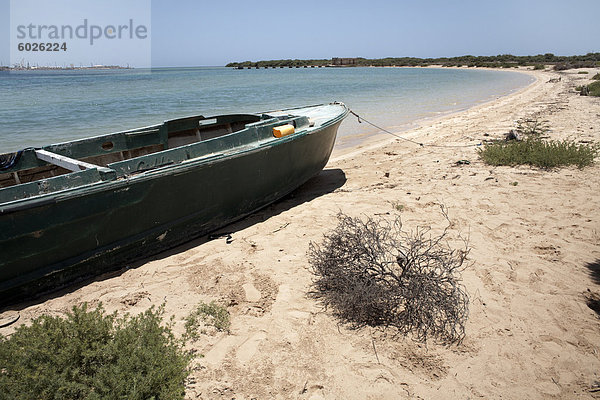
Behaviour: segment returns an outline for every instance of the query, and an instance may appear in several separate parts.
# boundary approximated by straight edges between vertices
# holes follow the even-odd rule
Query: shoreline
[[[512,72],[522,73],[534,77],[534,81],[510,93],[503,95],[494,95],[495,98],[481,101],[462,109],[444,112],[439,115],[417,119],[407,124],[414,125],[405,129],[397,130],[391,132],[407,139],[414,140],[419,137],[420,131],[446,118],[449,118],[487,105],[491,105],[500,100],[520,95],[522,93],[529,90],[535,90],[534,86],[540,82],[541,71],[534,71],[530,69],[520,69]],[[330,161],[348,157],[348,154],[355,155],[365,151],[382,147],[393,141],[402,140],[387,133],[379,131],[378,133],[372,134],[355,134],[348,137],[348,141],[357,136],[366,135],[364,139],[355,144],[338,148],[334,148]],[[467,69],[467,67],[452,67],[431,66],[422,68]],[[494,71],[504,71],[504,69],[482,67],[468,68],[469,69],[480,69]],[[417,68],[415,67],[382,67],[385,68]],[[357,118],[351,115],[347,118]]]
[[[184,333],[185,317],[201,302],[216,301],[226,306],[231,315],[231,333],[209,332],[187,346],[197,352],[186,387],[186,399],[267,398],[335,399],[394,398],[596,398],[600,367],[600,317],[587,305],[591,296],[600,296],[600,195],[600,162],[581,170],[572,167],[548,172],[528,167],[491,167],[480,162],[476,148],[421,147],[388,137],[331,158],[324,171],[284,199],[226,228],[232,239],[197,240],[79,286],[72,287],[36,303],[22,303],[11,308],[21,313],[19,322],[0,330],[5,335],[41,314],[64,315],[74,305],[87,302],[92,308],[101,302],[107,313],[137,314],[164,302],[166,318],[172,315],[176,335]],[[465,341],[447,348],[431,342],[427,346],[371,328],[354,330],[342,324],[308,294],[313,280],[306,255],[310,242],[320,243],[324,234],[336,226],[339,211],[355,217],[401,218],[405,231],[430,227],[433,234],[445,229],[445,221],[439,204],[446,206],[451,223],[450,244],[460,243],[459,234],[469,237],[469,265],[461,275],[470,299]],[[537,81],[514,93],[436,119],[401,134],[429,144],[459,144],[502,138],[518,119],[532,117],[548,121],[550,139],[600,143],[600,98],[578,96],[573,87],[588,81],[600,68],[590,69],[586,77],[574,72],[536,71]],[[470,164],[457,164],[457,160],[469,160]]]

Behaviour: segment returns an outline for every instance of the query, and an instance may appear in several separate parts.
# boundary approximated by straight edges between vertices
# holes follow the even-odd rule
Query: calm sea
[[[337,101],[345,102],[353,110],[376,124],[396,130],[405,128],[421,119],[466,108],[519,89],[532,81],[531,77],[516,72],[502,71],[413,68],[330,68],[237,70],[219,67],[171,68],[147,70],[100,70],[0,72],[0,153],[76,139],[158,123],[168,119],[198,114],[206,116],[227,113],[254,112]],[[356,118],[348,118],[342,125],[339,132],[342,142],[355,135],[376,133],[375,129],[356,122]]]

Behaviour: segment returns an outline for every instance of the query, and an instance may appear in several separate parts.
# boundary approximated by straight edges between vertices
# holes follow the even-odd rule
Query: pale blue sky
[[[377,58],[389,56],[440,57],[444,56],[513,54],[518,55],[530,55],[549,52],[559,55],[569,55],[600,52],[600,0],[531,0],[509,0],[499,1],[477,0],[457,1],[427,0],[395,1],[313,0],[290,2],[266,0],[244,1],[172,1],[152,0],[152,49],[151,58],[153,66],[223,65],[232,61],[290,58],[366,57]],[[7,64],[9,59],[10,33],[9,0],[0,0],[0,62]],[[120,17],[111,13],[111,7],[105,7],[101,12],[95,11],[94,17],[107,19]],[[92,58],[98,63],[108,63],[100,58],[109,56],[94,54]],[[40,5],[53,3],[39,0]]]

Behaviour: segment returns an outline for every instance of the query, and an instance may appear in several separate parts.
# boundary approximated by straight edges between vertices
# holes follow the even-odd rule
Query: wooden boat
[[[328,104],[257,114],[222,115],[211,117],[196,116],[168,121],[158,125],[0,155],[0,302],[5,303],[54,289],[72,281],[122,267],[134,260],[152,255],[213,231],[245,216],[285,196],[319,172],[329,160],[339,125],[349,112],[343,103]]]

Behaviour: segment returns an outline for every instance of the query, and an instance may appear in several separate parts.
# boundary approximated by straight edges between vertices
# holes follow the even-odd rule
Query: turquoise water
[[[198,114],[207,116],[224,113],[254,112],[337,101],[342,101],[355,111],[371,121],[387,128],[400,129],[420,119],[462,109],[521,88],[531,82],[532,78],[524,74],[506,71],[410,68],[348,68],[236,70],[218,67],[172,68],[148,70],[40,71],[0,72],[0,154],[31,146],[38,146],[81,138],[158,123],[166,119]],[[355,118],[348,118],[341,126],[339,136],[347,137],[361,133],[376,133],[375,129],[356,122]]]

